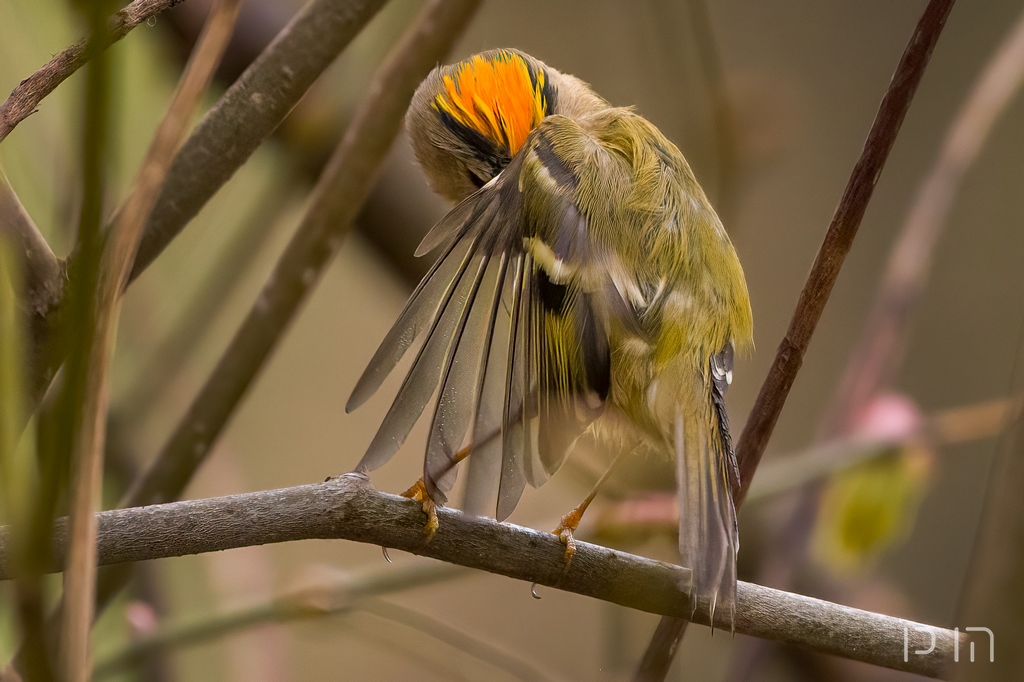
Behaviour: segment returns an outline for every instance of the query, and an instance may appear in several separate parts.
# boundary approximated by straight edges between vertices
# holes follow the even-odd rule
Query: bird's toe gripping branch
[[[565,546],[563,558],[566,570],[569,567],[577,551],[576,542],[574,535],[582,518],[585,509],[585,505],[581,505],[567,514],[563,516],[559,524],[551,533],[556,535]]]
[[[438,529],[439,525],[436,509],[436,504],[427,492],[422,478],[420,478],[407,490],[400,495],[402,496],[422,503],[422,508],[427,517],[423,530],[426,542],[430,542]]]

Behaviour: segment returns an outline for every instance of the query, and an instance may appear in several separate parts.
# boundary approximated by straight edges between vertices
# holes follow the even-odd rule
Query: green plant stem
[[[26,569],[30,568],[30,557],[26,555],[26,548],[30,546],[30,522],[37,483],[33,454],[19,444],[23,435],[26,405],[23,379],[25,339],[25,320],[20,306],[22,277],[22,263],[18,258],[25,251],[19,242],[0,232],[0,329],[4,337],[0,341],[0,514],[11,527],[12,563],[16,572],[15,598],[23,629],[33,636],[26,642],[25,673],[29,680],[52,679],[49,655],[42,636],[43,628],[41,620],[26,623],[26,616],[41,618],[42,610],[34,607],[40,602],[39,576]]]
[[[89,399],[88,373],[92,356],[97,315],[97,295],[103,246],[102,207],[106,186],[110,130],[111,69],[110,56],[100,41],[89,41],[82,58],[87,63],[84,102],[80,134],[82,198],[75,251],[79,264],[78,277],[66,294],[66,305],[55,336],[70,348],[61,387],[53,401],[53,408],[39,417],[40,488],[34,506],[26,572],[29,577],[40,574],[49,559],[53,520],[59,501],[70,495],[69,480],[82,447]],[[22,633],[25,643],[22,669],[32,678],[30,660],[39,656],[32,648],[44,649],[67,634],[67,623],[57,623],[53,629],[46,622],[40,581],[34,579],[21,602]],[[68,651],[57,645],[51,653],[51,669],[38,679],[78,680],[66,670],[78,667],[78,651]],[[92,3],[83,13],[92,36],[101,35],[108,12],[115,6],[112,1]],[[83,577],[74,569],[65,577],[73,583]]]
[[[109,399],[109,369],[120,313],[121,296],[145,225],[176,150],[186,132],[186,127],[228,44],[239,12],[240,0],[216,0],[166,113],[158,126],[123,209],[105,238],[94,299],[94,325],[80,330],[83,336],[92,336],[84,370],[85,387],[75,442],[70,493],[69,546],[64,577],[63,616],[60,647],[63,682],[87,682],[91,675],[91,633],[96,582],[96,528],[94,511],[98,508],[103,484],[103,460]]]

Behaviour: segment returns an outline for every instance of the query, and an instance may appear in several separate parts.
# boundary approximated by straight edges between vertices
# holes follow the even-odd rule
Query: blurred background
[[[795,301],[897,63],[926,3],[922,0],[734,0],[696,1],[485,2],[451,55],[452,61],[491,47],[516,47],[585,80],[615,105],[633,105],[679,145],[724,221],[744,264],[754,309],[757,353],[738,362],[728,408],[738,435],[789,320]],[[421,6],[417,0],[392,0],[311,90],[280,129],[229,182],[128,293],[117,347],[110,505],[118,498],[117,479],[149,462],[173,429],[249,307],[300,217],[309,190],[383,57]],[[311,483],[350,470],[362,455],[397,389],[397,374],[362,410],[345,415],[347,395],[428,263],[411,257],[416,243],[447,208],[428,188],[400,138],[357,226],[185,495],[201,497]],[[945,627],[976,625],[954,622],[994,454],[1003,443],[997,426],[951,444],[926,440],[889,448],[871,469],[857,468],[825,486],[799,552],[786,552],[802,488],[787,485],[751,500],[741,514],[741,578]],[[955,201],[892,395],[867,421],[908,414],[913,419],[1010,397],[1024,311],[1024,201],[1024,101],[1015,101],[997,125]],[[1022,6],[1016,0],[961,0],[952,11],[774,435],[760,473],[815,444],[820,423],[863,325],[895,236],[961,102]],[[277,681],[282,680],[514,679],[510,674],[406,624],[359,612],[250,629],[168,654],[150,666],[114,679]],[[474,573],[387,597],[514,653],[558,680],[627,680],[659,618],[542,587],[534,600],[528,586],[502,577]],[[99,660],[165,623],[196,622],[224,610],[265,602],[323,569],[389,571],[378,547],[339,541],[311,541],[166,560],[145,567],[143,584],[105,613],[97,639]],[[205,15],[206,0],[189,0],[114,46],[116,159],[109,206],[116,206],[135,172]],[[68,254],[77,214],[77,125],[84,78],[78,73],[56,91],[0,145],[0,166],[59,256]],[[898,680],[910,676],[691,627],[669,679],[730,680]],[[652,557],[675,560],[670,469],[662,462],[641,461],[622,467],[581,527],[581,536]],[[84,32],[62,0],[0,0],[0,92],[7,92]],[[587,493],[601,464],[583,453],[541,490],[529,490],[510,521],[549,529]],[[301,5],[297,0],[248,0],[212,96],[232,82]],[[421,423],[402,452],[372,477],[378,489],[399,493],[419,476],[426,429]],[[6,661],[16,642],[8,584],[0,584],[0,660]],[[420,560],[391,551],[396,565]],[[215,302],[196,318],[195,300]]]

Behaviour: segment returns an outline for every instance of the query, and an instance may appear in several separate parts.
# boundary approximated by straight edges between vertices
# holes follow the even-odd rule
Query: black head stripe
[[[484,134],[470,127],[463,125],[446,112],[435,108],[442,124],[468,148],[475,158],[481,162],[491,170],[491,177],[495,176],[508,165],[510,158],[507,150],[494,142]]]

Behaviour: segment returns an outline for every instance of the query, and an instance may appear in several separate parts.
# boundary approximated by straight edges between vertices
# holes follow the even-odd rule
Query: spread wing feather
[[[394,402],[357,469],[365,472],[383,465],[399,448],[433,396],[435,403],[424,463],[424,481],[434,501],[443,502],[455,483],[458,450],[470,446],[470,507],[480,511],[487,499],[500,520],[512,513],[527,484],[540,485],[558,468],[579,437],[602,411],[611,386],[609,319],[623,310],[622,301],[605,301],[615,287],[598,273],[606,272],[601,247],[595,243],[576,195],[576,171],[552,151],[555,139],[571,143],[583,134],[573,122],[553,115],[535,129],[520,152],[500,174],[452,210],[427,235],[416,253],[439,249],[441,255],[416,290],[358,382],[347,407],[350,411],[369,398],[420,336],[423,341]]]
[[[446,290],[422,345],[392,405],[357,469],[361,471],[370,471],[386,463],[401,446],[437,388],[439,381],[453,349],[452,341],[456,330],[465,316],[467,306],[472,306],[475,279],[466,276],[472,262],[482,260],[483,256],[475,252],[476,236],[471,240],[464,258],[451,285]]]

